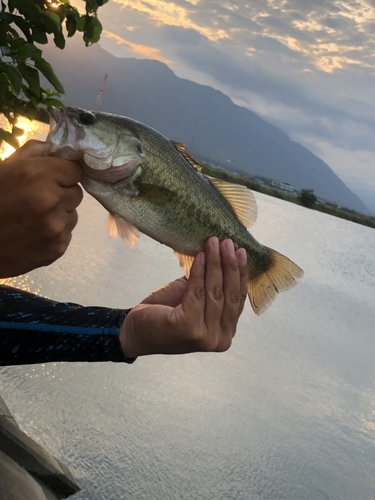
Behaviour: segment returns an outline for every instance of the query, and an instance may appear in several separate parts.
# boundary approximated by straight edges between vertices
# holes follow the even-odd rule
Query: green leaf
[[[64,49],[65,45],[65,39],[63,33],[60,31],[59,33],[55,34],[54,39],[54,41],[57,47],[61,49]]]
[[[107,0],[86,0],[86,12],[89,13],[96,14],[99,7],[100,7],[109,1]]]
[[[49,97],[57,94],[55,93],[57,92],[55,92],[48,88],[42,90],[43,94],[47,95]]]
[[[48,43],[48,39],[45,31],[43,31],[43,27],[40,25],[39,25],[35,27],[32,32],[33,41],[36,43],[42,44],[46,44]]]
[[[33,22],[33,28],[35,29],[38,25],[42,24],[44,31],[48,33],[52,33],[56,34],[57,32],[61,31],[61,26],[56,24],[56,19],[51,18],[48,14],[47,12],[42,11],[35,22]],[[54,15],[58,15],[56,14],[54,13]]]
[[[77,21],[76,26],[76,27],[78,31],[83,32],[85,30],[86,18],[87,17],[89,17],[85,15],[82,16],[81,15]]]
[[[22,113],[22,114],[31,120],[35,119],[37,115],[38,111],[37,103],[33,102],[27,102],[23,108]]]
[[[3,140],[10,144],[12,147],[17,148],[19,147],[18,139],[9,132],[4,130],[5,129],[0,128],[0,140],[3,141]]]
[[[44,15],[50,18],[53,22],[55,26],[58,30],[61,30],[61,21],[60,17],[56,12],[52,12],[49,10],[47,10]]]
[[[25,1],[23,0],[8,0],[8,7],[10,12],[12,12],[15,10],[21,11],[22,9],[25,5]]]
[[[8,80],[7,76],[2,73],[0,73],[0,99],[3,101],[5,101],[9,83]]]
[[[28,84],[30,91],[37,97],[39,97],[41,91],[40,86],[39,75],[38,71],[34,68],[24,63],[18,63],[18,69],[21,74]]]
[[[92,17],[87,16],[84,33],[84,40],[86,44],[86,46],[90,45],[99,41],[101,33],[102,33],[102,26],[99,20],[95,17],[90,16]]]
[[[98,2],[97,0],[86,0],[86,12],[89,13],[95,13],[99,7]]]
[[[28,59],[36,60],[40,58],[41,58],[42,54],[42,50],[41,50],[31,43],[24,43],[19,49],[19,53],[22,59],[25,61]]]
[[[44,104],[47,106],[62,107],[64,107],[64,105],[60,100],[51,98],[47,98],[44,100]]]
[[[9,64],[1,62],[1,66],[0,66],[3,72],[5,73],[9,80],[14,94],[17,96],[21,90],[22,82],[22,77],[20,73],[16,68]]]
[[[69,15],[66,20],[66,28],[68,32],[68,37],[72,37],[75,33],[77,28],[76,29],[77,22],[75,18],[73,16]]]
[[[51,65],[45,60],[42,58],[35,60],[35,66],[45,77],[54,87],[56,91],[63,94],[64,90],[63,86],[60,81],[55,74],[53,69]]]
[[[9,0],[8,3],[8,7],[11,14],[17,7],[17,1],[13,0]]]
[[[14,23],[18,26],[29,42],[32,42],[32,38],[30,30],[29,23],[22,18],[21,16],[13,15],[13,23]]]
[[[0,47],[2,55],[2,56],[6,57],[7,56],[11,58],[15,58],[18,54],[18,49],[9,47],[7,46],[2,46]]]
[[[0,17],[0,46],[8,44],[7,43],[7,24],[3,22],[2,21]]]

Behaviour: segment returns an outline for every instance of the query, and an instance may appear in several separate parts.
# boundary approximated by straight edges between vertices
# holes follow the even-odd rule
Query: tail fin
[[[279,292],[290,289],[297,283],[295,278],[301,278],[304,273],[302,269],[286,257],[274,250],[269,248],[270,264],[268,268],[256,277],[248,279],[248,294],[254,312],[258,315],[262,314],[272,303]]]

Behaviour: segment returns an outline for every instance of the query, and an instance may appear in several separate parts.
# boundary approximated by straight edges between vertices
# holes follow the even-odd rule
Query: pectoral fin
[[[121,217],[110,213],[108,217],[107,226],[108,232],[111,238],[116,238],[120,236],[129,248],[133,248],[136,244],[140,236],[140,233],[137,228]]]
[[[159,205],[166,206],[176,197],[176,193],[164,187],[160,186],[135,182],[134,184],[139,192],[138,196],[144,200],[154,205]]]

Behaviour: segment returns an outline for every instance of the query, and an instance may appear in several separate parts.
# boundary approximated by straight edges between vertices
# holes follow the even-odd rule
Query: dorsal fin
[[[109,213],[107,222],[107,226],[108,232],[111,238],[116,238],[120,236],[129,248],[133,248],[137,242],[140,236],[140,233],[137,228],[127,221],[120,216]]]
[[[220,179],[211,177],[203,174],[206,179],[219,191],[232,207],[239,220],[245,227],[249,228],[256,222],[257,216],[257,204],[253,192],[244,185],[236,184],[227,182]]]
[[[186,150],[186,146],[182,143],[172,141],[172,142],[174,146],[192,167],[199,172],[203,171],[203,166],[198,163]]]
[[[249,228],[256,222],[257,216],[257,205],[254,194],[245,186],[238,184],[230,183],[217,178],[202,174],[225,198],[231,206],[240,222],[246,227]],[[195,170],[201,173],[203,168],[186,150],[186,146],[182,143],[172,141],[175,147]]]

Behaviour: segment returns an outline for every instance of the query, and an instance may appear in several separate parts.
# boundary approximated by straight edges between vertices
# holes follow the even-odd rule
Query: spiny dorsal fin
[[[116,238],[120,236],[129,248],[133,248],[136,244],[140,236],[140,233],[137,228],[121,217],[120,216],[109,213],[107,224],[108,233],[111,238]]]
[[[172,142],[175,147],[192,167],[199,172],[203,171],[203,166],[198,163],[186,150],[186,146],[182,143],[172,141]]]
[[[184,270],[186,278],[189,278],[190,272],[194,259],[194,257],[189,255],[179,253],[175,251],[174,254],[179,260],[180,265]]]
[[[246,186],[230,183],[217,178],[214,178],[205,174],[202,174],[226,199],[233,209],[239,220],[246,228],[250,228],[256,222],[257,216],[257,205],[254,194]],[[176,142],[172,142],[175,147],[195,170],[201,173],[203,168],[186,150],[186,146],[182,143]]]
[[[245,227],[249,228],[256,222],[257,216],[257,204],[253,192],[245,186],[238,184],[229,183],[220,179],[214,178],[203,174],[206,179],[221,193],[232,207],[239,220]]]

